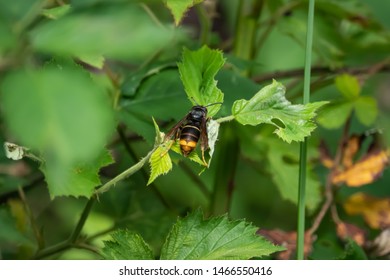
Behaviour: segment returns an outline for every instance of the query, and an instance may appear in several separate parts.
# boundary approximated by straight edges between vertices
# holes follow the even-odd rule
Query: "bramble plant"
[[[218,135],[219,124],[227,121],[236,120],[239,124],[256,126],[263,123],[267,123],[276,126],[275,133],[281,138],[289,143],[292,141],[301,141],[306,137],[314,130],[316,126],[313,121],[316,110],[327,102],[316,102],[303,105],[292,105],[285,97],[285,87],[280,83],[274,80],[270,85],[264,87],[249,100],[242,99],[234,101],[231,111],[231,115],[215,119],[208,131],[213,131],[213,138],[210,147],[210,157],[213,153],[214,149],[214,144]],[[214,78],[218,70],[223,66],[224,60],[221,51],[211,50],[205,46],[199,50],[192,52],[186,49],[184,51],[182,61],[179,65],[180,76],[189,100],[193,100],[193,105],[199,104],[204,106],[208,104],[223,102],[223,93],[217,88],[217,82]],[[158,175],[167,173],[172,167],[171,160],[165,148],[172,146],[167,141],[163,141],[164,137],[157,136],[155,146],[158,148],[152,153],[150,162],[151,166],[151,177],[148,182],[149,185]],[[216,105],[209,108],[208,117],[210,118],[217,114],[221,105]],[[203,165],[203,163],[199,156],[192,156],[191,159]],[[156,135],[160,134],[158,127],[156,127]],[[177,148],[173,151],[180,152]]]
[[[384,190],[352,193],[351,188],[381,183],[379,179],[389,161],[390,153],[385,142],[388,132],[376,128],[378,119],[385,128],[388,124],[373,93],[376,89],[368,82],[372,76],[389,70],[388,52],[390,37],[388,29],[368,17],[368,12],[350,1],[317,1],[316,11],[319,15],[314,26],[306,27],[308,1],[205,1],[201,0],[163,1],[42,1],[28,0],[13,6],[0,2],[0,140],[4,145],[0,160],[0,259],[41,259],[50,258],[73,259],[223,259],[294,258],[295,242],[306,237],[297,250],[309,258],[363,258],[383,256],[389,251],[380,244],[389,227],[389,219],[380,215],[390,209]],[[181,153],[179,134],[193,105],[207,107],[205,119],[207,146],[203,151],[201,136],[196,148],[185,157]],[[312,102],[300,98],[303,86],[303,57],[313,52],[312,82],[306,78],[304,87],[314,93]],[[307,210],[306,217],[310,225],[305,232],[295,232],[295,214],[297,208]],[[306,174],[301,180],[307,184],[306,201],[298,200],[298,174]],[[299,163],[298,143],[307,143],[308,161]],[[314,32],[313,49],[302,50],[308,29]],[[367,229],[382,231],[374,240],[368,241],[363,229],[367,225]],[[362,52],[374,53],[372,60],[363,61],[364,67],[350,67],[362,62]],[[352,219],[351,215],[362,215],[362,220]],[[328,238],[332,248],[322,243]],[[333,150],[327,148],[338,141]],[[340,204],[345,212],[337,211]],[[329,211],[331,219],[324,219]]]

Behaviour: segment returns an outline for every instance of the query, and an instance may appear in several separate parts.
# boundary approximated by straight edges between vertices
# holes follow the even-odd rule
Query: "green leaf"
[[[85,63],[94,67],[98,69],[102,69],[104,65],[105,59],[101,54],[97,55],[93,54],[83,54],[85,55],[80,55],[79,54],[78,59]]]
[[[208,166],[209,168],[210,164],[215,148],[215,144],[218,138],[218,136],[220,124],[216,121],[212,119],[210,119],[207,123],[208,144],[209,146],[209,154],[210,158],[208,162]]]
[[[168,152],[172,144],[173,139],[168,141],[158,146],[154,152],[152,154],[150,160],[149,158],[149,163],[151,168],[151,172],[147,185],[151,184],[158,176],[163,175],[169,172],[172,168],[172,162]]]
[[[225,60],[221,51],[208,49],[207,45],[196,51],[191,51],[185,48],[184,47],[182,62],[178,64],[181,79],[188,97],[194,105],[199,105],[206,106],[213,103],[219,102],[223,102],[224,95],[218,87],[217,89],[217,82],[214,77],[224,64]],[[221,106],[219,103],[208,108],[208,116],[211,117],[215,115],[219,110]]]
[[[60,163],[48,158],[40,168],[43,173],[48,184],[49,191],[52,198],[58,196],[73,196],[77,197],[82,196],[89,198],[91,197],[96,187],[100,185],[101,183],[99,175],[99,170],[103,167],[108,165],[114,162],[110,153],[106,150],[97,157],[97,158],[87,162],[79,162],[74,164]]]
[[[196,152],[195,149],[194,151],[190,153],[187,157],[189,159],[203,166],[205,165],[201,158],[199,156]],[[182,155],[182,153],[180,147],[179,141],[174,141],[176,142],[172,145],[171,150],[177,153],[178,154]]]
[[[135,90],[136,98],[129,100],[122,104],[121,112],[119,110],[119,117],[131,130],[144,137],[150,145],[154,145],[155,135],[155,129],[150,121],[151,111],[156,120],[171,120],[178,121],[184,117],[189,111],[191,106],[185,96],[180,78],[177,70],[170,69],[158,73],[157,75],[152,75],[143,81],[141,86],[137,85]],[[123,91],[130,91],[128,88]]]
[[[358,245],[353,239],[348,239],[346,244],[344,250],[343,254],[339,257],[339,259],[346,260],[366,260],[368,259],[366,253],[363,248]]]
[[[101,152],[112,131],[114,126],[112,110],[106,95],[80,67],[63,67],[63,69],[48,67],[40,71],[19,71],[9,75],[4,80],[2,86],[1,105],[5,120],[10,131],[17,141],[34,152],[38,152],[45,163],[44,168],[52,197],[56,195],[81,195],[90,196],[92,186],[101,183],[91,174],[92,170],[98,171],[100,161],[91,164]],[[80,167],[83,171],[82,173],[90,183],[82,190],[72,187],[72,182],[82,184],[77,176]]]
[[[298,145],[289,144],[279,141],[266,140],[267,138],[261,139],[268,147],[267,151],[268,167],[269,173],[272,174],[272,179],[275,183],[279,191],[281,197],[295,204],[298,204],[298,190],[297,186],[299,170],[299,150]],[[316,209],[322,200],[321,185],[319,181],[315,179],[311,164],[307,164],[307,171],[308,175],[306,179],[306,206],[308,211],[312,212]]]
[[[159,126],[158,125],[153,117],[152,116],[154,126],[155,128],[155,146],[162,144],[164,139],[165,134],[160,132]]]
[[[31,40],[33,48],[38,51],[57,55],[82,56],[99,56],[101,55],[112,58],[141,60],[155,53],[160,49],[167,46],[170,40],[173,39],[174,30],[168,27],[157,25],[140,5],[132,4],[117,7],[113,6],[107,9],[96,10],[86,9],[82,12],[74,13],[69,13],[62,17],[54,21],[46,21],[38,25],[31,33]]]
[[[363,124],[367,126],[369,126],[373,124],[376,119],[378,115],[378,109],[377,102],[373,97],[367,96],[360,96],[355,102],[355,109],[356,115],[359,121]]]
[[[102,253],[103,257],[107,260],[154,260],[153,252],[147,243],[143,239],[139,234],[125,230],[118,230],[111,235],[113,240],[108,241],[104,241],[104,248],[102,249]]]
[[[285,97],[285,87],[280,83],[274,80],[272,84],[264,87],[249,100],[242,99],[234,102],[232,108],[232,113],[238,122],[245,125],[258,125],[262,123],[272,124],[278,128],[274,132],[285,141],[289,143],[292,141],[303,141],[304,137],[308,136],[316,127],[315,123],[311,120],[315,115],[315,111],[328,102],[317,102],[304,105],[292,105]]]
[[[256,234],[257,228],[249,224],[242,220],[234,221],[229,221],[226,216],[215,217],[204,221],[202,212],[198,210],[177,221],[170,232],[166,241],[161,250],[161,259],[180,260],[199,260],[203,259],[216,260],[225,260],[229,259],[242,260],[268,255],[279,250],[283,249],[270,243],[263,238]]]
[[[108,138],[114,127],[113,114],[109,101],[103,90],[96,86],[86,72],[77,67],[65,67],[61,69],[48,67],[40,71],[18,71],[6,77],[1,86],[2,93],[0,105],[9,130],[22,146],[39,151],[43,154],[54,158],[58,161],[65,162],[87,161],[95,157],[105,145]]]
[[[353,108],[353,103],[349,101],[335,101],[324,107],[320,112],[317,118],[317,122],[327,129],[336,129],[341,127],[346,121],[349,116],[352,112]]]
[[[187,10],[197,4],[202,2],[204,0],[166,0],[165,2],[167,6],[171,11],[175,21],[176,26],[179,25],[179,24]]]
[[[345,98],[351,100],[355,99],[360,95],[361,89],[358,79],[354,76],[347,74],[344,74],[337,76],[335,80],[335,84],[338,90],[342,93]]]

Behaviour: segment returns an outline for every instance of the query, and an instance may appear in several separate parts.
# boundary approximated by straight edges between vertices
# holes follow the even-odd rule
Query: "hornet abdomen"
[[[181,151],[184,156],[188,156],[196,147],[201,133],[199,127],[189,124],[187,124],[182,128],[180,136],[180,140],[179,142]]]

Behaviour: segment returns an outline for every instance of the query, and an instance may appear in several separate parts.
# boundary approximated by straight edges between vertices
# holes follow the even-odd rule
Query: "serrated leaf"
[[[165,2],[167,6],[171,11],[175,21],[176,26],[179,25],[179,24],[187,10],[197,4],[202,2],[204,0],[166,0]]]
[[[108,241],[104,241],[104,248],[102,249],[102,253],[103,257],[107,260],[154,260],[153,252],[147,243],[143,239],[139,234],[125,230],[118,230],[111,235],[113,240]]]
[[[232,113],[237,121],[245,125],[252,125],[254,126],[263,123],[271,124],[277,127],[275,133],[285,141],[289,143],[292,141],[301,141],[313,131],[316,127],[315,123],[312,120],[316,114],[315,111],[328,102],[317,102],[304,105],[292,105],[285,97],[285,87],[280,83],[274,80],[272,84],[264,87],[249,100],[242,99],[234,102],[232,108]]]
[[[224,97],[222,92],[217,86],[217,81],[213,79],[225,62],[222,52],[218,50],[211,50],[206,46],[204,46],[196,51],[191,51],[185,48],[184,47],[182,62],[178,64],[181,79],[184,85],[187,96],[194,105],[199,105],[206,106],[213,103],[222,102]],[[208,108],[208,116],[211,117],[215,115],[219,110],[221,106],[219,103]]]
[[[165,134],[161,132],[160,131],[158,124],[156,123],[154,118],[152,117],[153,122],[155,129],[155,146],[159,145],[163,142]]]
[[[324,127],[328,129],[336,129],[341,127],[346,121],[349,116],[352,112],[353,108],[353,103],[349,101],[335,101],[324,107],[320,112],[317,118],[317,122]]]
[[[151,172],[147,185],[151,184],[158,176],[163,175],[169,172],[172,168],[172,162],[168,152],[172,144],[172,140],[170,140],[161,145],[160,144],[152,154],[149,160],[149,163],[151,168]]]
[[[87,162],[74,164],[59,163],[49,158],[45,162],[40,168],[45,175],[45,179],[48,184],[49,191],[52,198],[58,196],[74,196],[76,197],[83,196],[88,198],[92,196],[95,188],[101,184],[99,174],[99,170],[103,167],[113,163],[113,159],[110,153],[106,150],[97,157],[97,158]]]
[[[242,220],[234,221],[229,221],[226,216],[215,217],[210,219],[204,220],[202,212],[198,210],[177,221],[170,232],[166,241],[161,250],[161,259],[190,260],[212,259],[213,260],[225,260],[230,259],[241,260],[268,255],[274,252],[282,250],[282,248],[272,244],[256,234],[257,228],[249,224]]]
[[[376,119],[378,115],[378,108],[377,103],[375,99],[369,96],[360,96],[355,102],[355,109],[356,115],[359,121],[363,124],[367,126],[369,126],[373,124]]]
[[[358,79],[354,76],[347,74],[344,74],[337,76],[335,80],[335,84],[337,88],[342,94],[346,99],[352,100],[356,98],[360,95],[361,89]]]

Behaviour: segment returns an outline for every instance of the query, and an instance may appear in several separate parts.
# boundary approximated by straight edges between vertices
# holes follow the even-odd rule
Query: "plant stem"
[[[204,6],[201,4],[199,4],[195,6],[199,19],[201,29],[200,38],[200,44],[202,45],[206,45],[210,42],[209,41],[211,26],[211,21],[206,11]]]
[[[264,0],[253,1],[250,4],[249,1],[245,1],[241,0],[239,4],[236,25],[235,35],[234,50],[235,55],[240,58],[250,61],[254,59],[255,53],[255,43],[257,32],[257,26],[258,18],[260,17],[264,3]],[[252,66],[243,73],[245,76],[250,76],[252,71]]]
[[[121,173],[106,183],[100,188],[95,191],[95,194],[101,194],[107,191],[117,183],[122,180],[140,170],[149,159],[154,151],[155,151],[156,147],[155,147],[143,158],[137,163]]]
[[[320,225],[326,213],[331,205],[333,201],[332,178],[337,170],[342,158],[344,151],[344,147],[346,142],[348,138],[349,132],[352,116],[350,115],[347,120],[344,126],[343,133],[340,139],[337,149],[334,161],[334,164],[327,177],[325,188],[326,201],[321,208],[314,221],[311,227],[308,231],[310,236],[313,235]],[[337,224],[339,220],[335,207],[333,207],[332,212],[332,216]]]
[[[59,253],[71,247],[71,244],[66,240],[64,241],[47,248],[40,251],[35,255],[34,259],[42,259],[53,254]]]
[[[42,250],[37,252],[36,256],[35,254],[35,259],[41,259],[51,255],[54,254],[58,253],[76,245],[77,240],[80,235],[81,231],[84,226],[87,219],[92,208],[94,202],[96,198],[94,196],[90,199],[89,199],[86,205],[74,230],[68,239],[64,241]]]
[[[126,138],[125,134],[123,130],[119,125],[117,129],[118,134],[127,152],[135,162],[138,158],[136,154],[129,144],[129,143]],[[154,183],[150,184],[150,186],[155,194],[159,199],[164,206],[164,207],[168,209],[172,209],[172,208],[158,189]],[[143,169],[141,169],[141,173],[144,179],[145,179],[145,184],[148,180],[148,176],[147,172]]]
[[[77,224],[68,241],[70,242],[68,243],[75,243],[77,240],[80,234],[82,229],[84,226],[87,219],[89,215],[96,198],[95,196],[92,196],[88,201],[83,211]]]
[[[306,180],[307,158],[307,138],[305,138],[303,143],[301,143],[300,150],[299,180],[298,201],[297,241],[297,259],[304,259],[304,249],[305,227],[305,198]],[[310,89],[311,67],[312,44],[313,38],[314,10],[315,4],[315,0],[310,0],[309,2],[306,43],[305,58],[304,86],[303,104],[307,104],[310,100]]]
[[[20,34],[27,29],[28,26],[34,22],[41,14],[40,14],[47,1],[45,0],[38,0],[40,1],[35,1],[31,7],[14,25],[14,29],[15,33]]]
[[[304,252],[305,218],[305,208],[306,202],[305,204],[306,196],[305,198],[306,179],[307,157],[307,140],[306,137],[300,145],[300,152],[299,171],[298,194],[298,206],[297,229],[297,259],[300,260],[304,259]]]
[[[216,122],[221,123],[231,121],[235,119],[236,118],[232,115],[229,116],[223,117],[222,117],[215,120]]]

